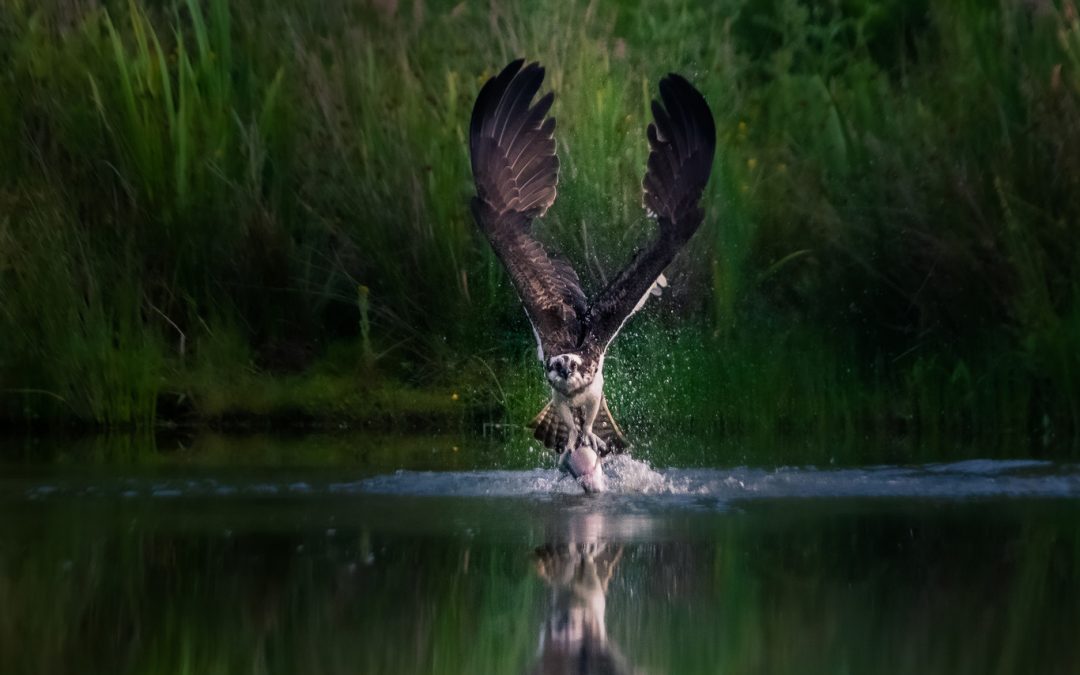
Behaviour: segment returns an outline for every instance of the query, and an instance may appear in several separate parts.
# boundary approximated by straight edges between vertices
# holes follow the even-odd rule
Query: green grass
[[[554,91],[562,175],[559,201],[539,229],[577,265],[588,288],[599,289],[651,230],[638,205],[649,101],[662,74],[679,70],[699,86],[713,106],[721,142],[702,230],[672,268],[673,290],[619,339],[611,358],[610,393],[616,412],[637,434],[660,437],[675,430],[750,436],[1027,438],[1048,452],[1068,453],[1080,429],[1080,314],[1075,274],[1080,242],[1071,232],[1080,213],[1080,25],[1074,3],[933,3],[869,0],[821,4],[782,0],[729,0],[713,3],[560,0],[552,5],[393,4],[184,0],[38,4],[9,0],[0,7],[0,416],[16,424],[85,424],[116,428],[151,426],[179,400],[200,418],[264,415],[347,416],[374,400],[376,388],[395,392],[382,405],[437,409],[448,390],[482,411],[463,422],[526,422],[544,402],[526,326],[503,269],[476,232],[466,207],[471,188],[465,133],[471,103],[483,80],[518,54],[543,61]]]

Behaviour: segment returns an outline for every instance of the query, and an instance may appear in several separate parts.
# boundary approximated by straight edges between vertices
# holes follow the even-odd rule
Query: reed
[[[616,345],[612,398],[658,435],[685,424],[723,434],[755,432],[1013,434],[1062,446],[1080,432],[1080,323],[1074,274],[1080,247],[1070,228],[1080,217],[1080,25],[1074,3],[915,3],[887,0],[840,4],[730,0],[697,6],[674,1],[475,4],[189,0],[38,4],[11,0],[0,5],[0,385],[0,417],[64,419],[116,425],[153,423],[156,399],[197,381],[219,332],[236,336],[251,367],[266,376],[314,368],[337,345],[356,345],[364,377],[469,389],[516,424],[543,402],[527,352],[527,329],[501,267],[473,227],[466,205],[471,189],[466,143],[468,111],[482,81],[515,55],[542,60],[556,98],[562,173],[560,199],[539,230],[578,266],[587,287],[599,289],[651,230],[638,205],[649,100],[661,75],[677,69],[700,86],[714,106],[721,142],[703,230],[674,267],[674,293]]]

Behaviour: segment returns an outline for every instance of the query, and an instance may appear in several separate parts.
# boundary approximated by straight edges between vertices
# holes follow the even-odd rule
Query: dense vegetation
[[[16,424],[60,421],[114,427],[149,426],[160,419],[291,412],[348,417],[377,401],[383,409],[457,405],[516,423],[527,420],[544,399],[527,327],[503,271],[470,222],[466,123],[481,82],[517,54],[543,61],[556,99],[562,173],[560,198],[540,229],[578,265],[589,288],[597,289],[650,231],[638,204],[649,100],[663,73],[681,71],[712,101],[721,141],[704,227],[672,270],[673,292],[623,334],[609,363],[613,408],[637,432],[685,429],[732,434],[774,433],[1034,439],[1064,449],[1080,431],[1080,237],[1080,22],[1072,0],[931,3],[915,0],[768,0],[512,3],[260,0],[58,0],[44,8],[29,0],[0,0],[0,417]]]

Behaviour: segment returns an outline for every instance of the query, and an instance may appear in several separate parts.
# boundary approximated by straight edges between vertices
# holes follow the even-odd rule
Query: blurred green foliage
[[[1029,437],[1057,447],[1080,433],[1080,322],[1076,275],[1080,237],[1080,22],[1072,0],[931,3],[900,0],[772,0],[510,3],[211,0],[58,1],[0,1],[0,417],[14,422],[76,421],[113,427],[146,426],[170,411],[214,416],[233,392],[289,376],[309,389],[365,391],[376,380],[445,387],[515,423],[526,421],[544,401],[527,328],[500,265],[477,234],[466,205],[472,190],[465,137],[471,102],[483,81],[518,54],[544,63],[554,92],[562,170],[559,201],[539,229],[575,262],[590,290],[599,288],[651,231],[639,207],[649,100],[662,74],[679,70],[704,90],[717,118],[721,146],[706,202],[707,224],[672,268],[673,293],[650,308],[615,345],[608,378],[616,414],[637,431],[893,435],[902,433]],[[317,382],[345,354],[355,358],[327,388]]]

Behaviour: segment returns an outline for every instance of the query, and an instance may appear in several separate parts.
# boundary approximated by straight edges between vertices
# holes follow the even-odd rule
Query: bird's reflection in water
[[[530,673],[629,673],[633,672],[615,645],[608,640],[605,622],[606,596],[610,582],[623,552],[622,546],[604,542],[604,515],[589,514],[573,519],[566,534],[535,549],[535,561],[537,572],[550,588],[550,603],[547,616],[541,629],[538,655]]]

